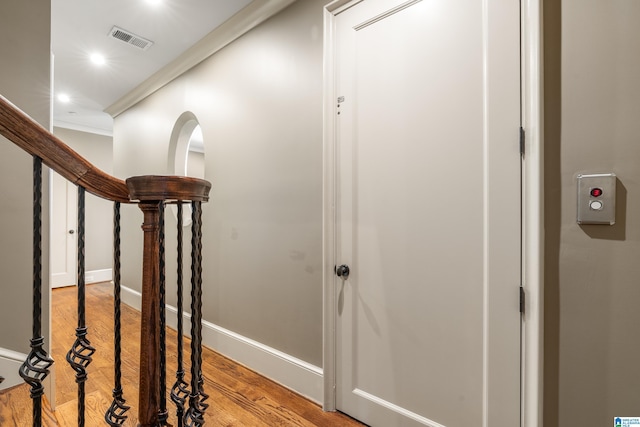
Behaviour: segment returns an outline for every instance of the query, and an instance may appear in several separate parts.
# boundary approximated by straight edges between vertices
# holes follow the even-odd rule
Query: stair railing
[[[121,299],[120,246],[120,207],[122,203],[136,203],[143,213],[143,260],[138,425],[142,427],[156,427],[166,425],[168,416],[166,404],[165,287],[165,205],[177,204],[178,216],[178,365],[175,382],[171,388],[171,399],[176,407],[178,426],[196,427],[204,424],[207,396],[203,389],[202,358],[202,204],[208,201],[211,184],[204,180],[186,177],[153,175],[133,177],[123,181],[101,171],[0,95],[0,134],[34,157],[33,201],[33,325],[30,354],[20,369],[20,375],[31,387],[31,397],[33,401],[33,426],[41,426],[43,385],[53,361],[46,352],[41,330],[42,308],[42,165],[46,165],[78,187],[78,322],[75,342],[67,355],[67,360],[76,373],[78,388],[78,426],[84,426],[85,383],[88,379],[87,368],[96,349],[91,346],[89,328],[86,323],[84,268],[85,191],[114,202],[114,379],[113,402],[105,414],[105,423],[112,426],[121,426],[126,421],[129,408],[126,404],[121,379],[121,335],[120,312]],[[183,364],[182,213],[184,204],[190,204],[192,209],[191,244],[191,382],[187,383]]]

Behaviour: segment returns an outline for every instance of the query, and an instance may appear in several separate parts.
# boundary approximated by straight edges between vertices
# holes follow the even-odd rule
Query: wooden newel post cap
[[[197,201],[206,202],[209,198],[209,192],[211,188],[211,183],[205,180],[196,178],[180,176],[171,176],[150,175],[146,176],[139,176],[128,178],[126,183],[130,193],[130,199],[133,201],[174,201],[178,200],[185,201]]]

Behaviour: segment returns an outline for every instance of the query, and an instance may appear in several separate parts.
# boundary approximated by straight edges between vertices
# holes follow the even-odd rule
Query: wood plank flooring
[[[204,390],[210,397],[205,419],[207,426],[338,426],[354,427],[364,425],[343,414],[323,412],[318,405],[234,362],[209,349],[204,348],[203,355]],[[105,425],[103,417],[112,400],[113,378],[113,308],[112,287],[110,283],[93,284],[87,287],[87,323],[89,327],[88,337],[92,345],[98,349],[88,369],[89,379],[86,385],[87,426]],[[65,355],[75,340],[76,314],[76,287],[55,289],[52,296],[52,356],[56,361],[56,393],[57,407],[54,416],[46,415],[46,426],[77,426],[77,389],[74,372],[65,361]],[[138,369],[139,361],[140,313],[126,305],[122,305],[122,361],[122,380],[125,398],[131,407],[126,425],[136,427]],[[20,386],[0,394],[0,425],[30,425],[31,405],[28,401],[28,387]],[[169,390],[174,381],[177,363],[176,332],[168,328],[167,333],[167,383]],[[175,407],[167,395],[167,406],[170,414],[169,423],[176,426]],[[189,341],[185,341],[185,371],[189,369]]]
[[[4,427],[15,426],[31,426],[32,407],[29,389],[29,385],[23,384],[0,392],[0,426]],[[43,400],[43,406],[42,427],[53,427],[60,426],[55,416],[51,410],[49,403],[45,397]]]

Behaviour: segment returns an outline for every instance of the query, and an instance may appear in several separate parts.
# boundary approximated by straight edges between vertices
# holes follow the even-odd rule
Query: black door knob
[[[335,272],[337,276],[342,278],[346,280],[350,274],[350,270],[348,265],[341,265],[335,269]]]

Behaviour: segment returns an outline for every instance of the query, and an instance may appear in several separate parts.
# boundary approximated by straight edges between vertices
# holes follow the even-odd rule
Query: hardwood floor
[[[206,348],[203,353],[204,390],[210,397],[205,419],[207,426],[358,426],[364,425],[342,414],[323,412],[318,405]],[[97,350],[88,369],[86,409],[87,426],[105,425],[103,417],[112,400],[113,378],[113,301],[111,284],[105,283],[87,286],[87,322],[89,329],[88,338]],[[77,424],[77,389],[74,372],[65,361],[65,355],[75,340],[76,314],[76,288],[54,289],[52,299],[52,355],[56,362],[56,394],[57,406],[54,419],[47,416],[47,425],[72,426]],[[122,380],[125,398],[131,407],[125,426],[136,426],[139,343],[140,332],[139,321],[140,313],[123,304],[122,309],[122,361]],[[30,417],[31,407],[26,386],[21,386],[0,395],[0,425],[30,425],[29,418],[17,419],[18,415]],[[176,331],[167,329],[167,383],[169,389],[174,382],[177,362],[176,351]],[[170,414],[169,423],[176,426],[175,407],[167,396],[167,406]],[[189,341],[185,341],[185,371],[189,368]]]
[[[29,391],[29,385],[23,384],[0,392],[0,426],[6,427],[13,426],[31,426],[32,406]],[[42,427],[53,427],[60,426],[45,397],[43,400],[43,408]]]

